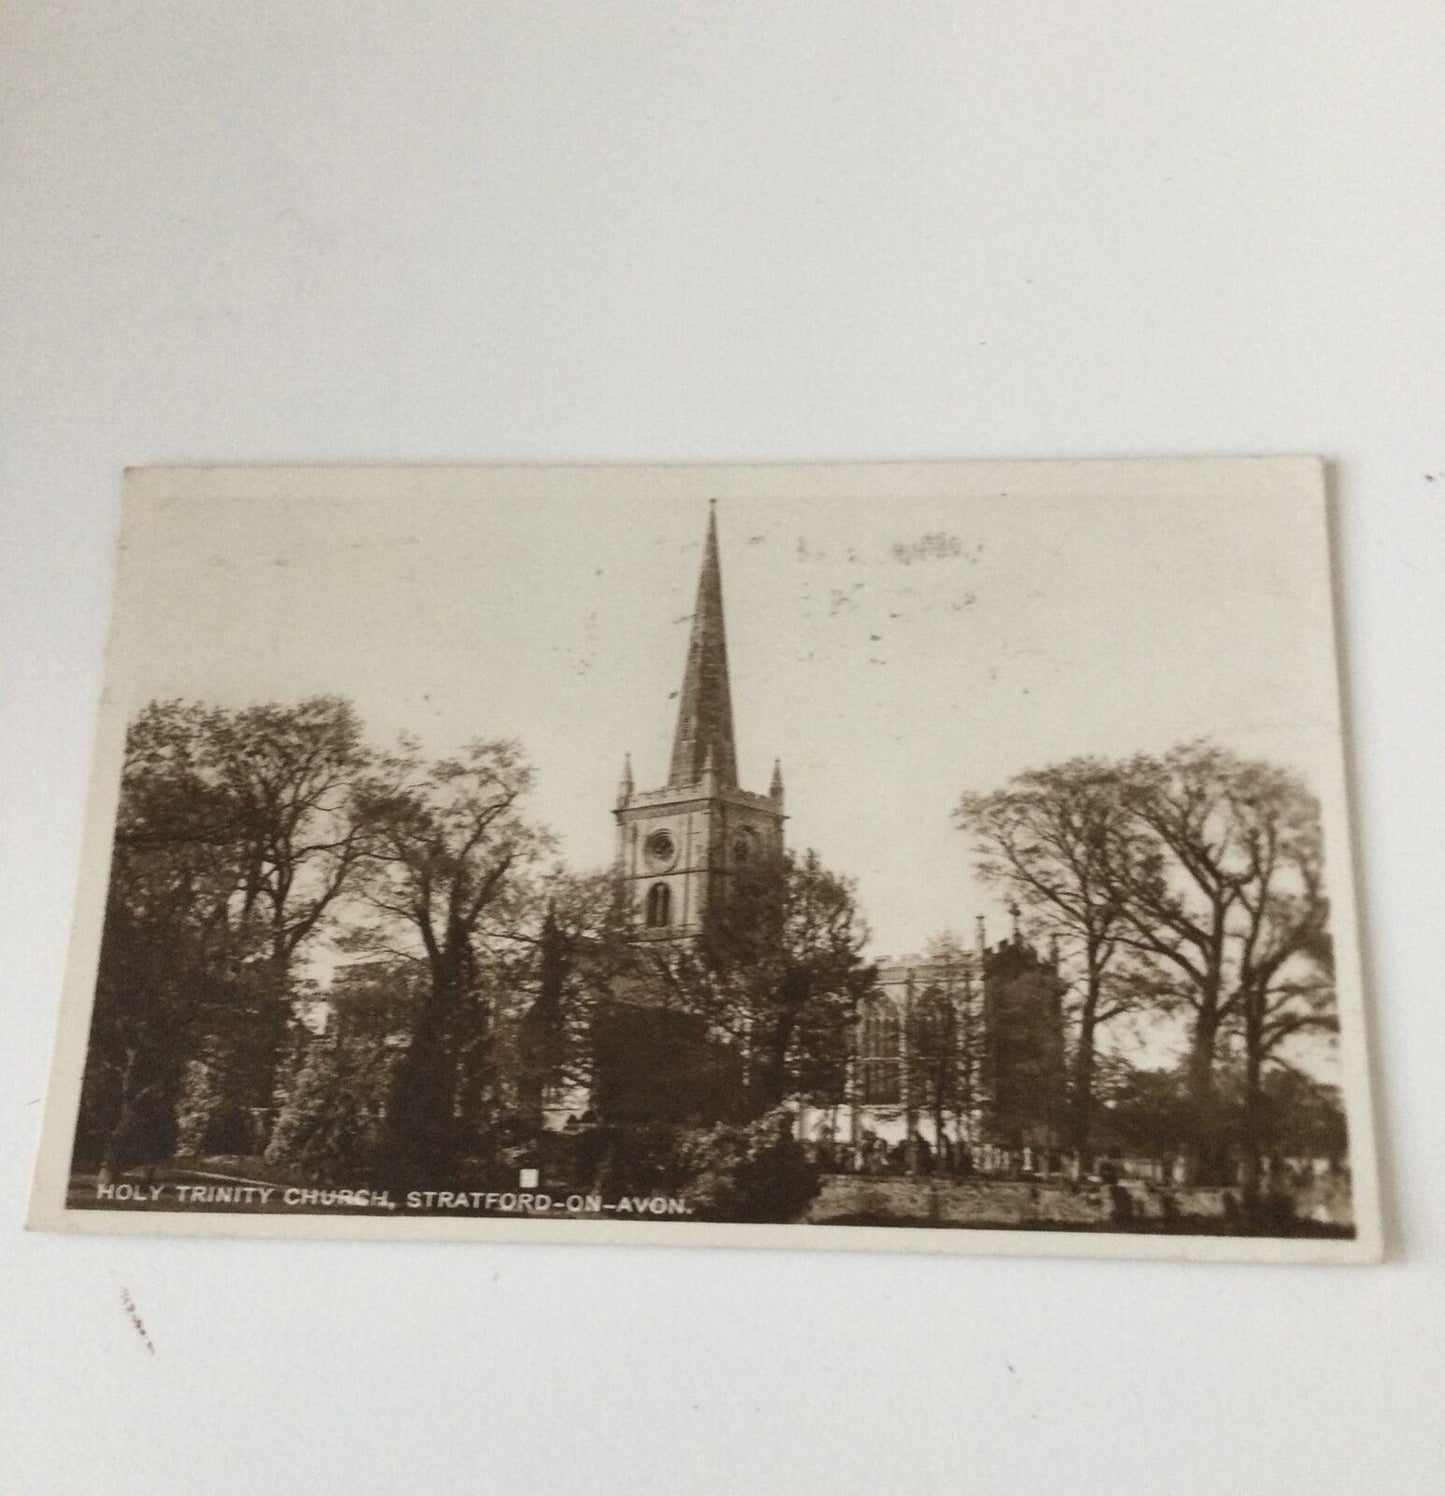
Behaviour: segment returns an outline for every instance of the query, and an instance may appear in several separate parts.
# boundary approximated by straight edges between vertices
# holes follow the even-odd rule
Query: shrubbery
[[[739,1125],[727,1124],[684,1133],[679,1140],[679,1161],[691,1210],[704,1219],[743,1222],[787,1222],[797,1219],[821,1187],[820,1175],[793,1134],[794,1119],[788,1111],[779,1107],[753,1122]]]
[[[176,1112],[178,1154],[200,1156],[206,1152],[210,1130],[222,1103],[222,1096],[212,1067],[201,1059],[193,1059],[186,1065]]]
[[[384,1106],[396,1056],[386,1052],[360,1060],[329,1044],[317,1042],[308,1047],[290,1084],[265,1154],[267,1163],[305,1172],[318,1181],[338,1186],[375,1184],[374,1174],[382,1145]]]
[[[821,1188],[821,1177],[794,1136],[795,1119],[785,1108],[778,1108],[751,1122],[695,1127],[584,1122],[581,1127],[566,1133],[542,1134],[507,1159],[516,1166],[540,1166],[547,1180],[578,1190],[598,1192],[609,1200],[628,1195],[686,1195],[692,1213],[703,1219],[721,1221],[788,1222],[798,1218]]]

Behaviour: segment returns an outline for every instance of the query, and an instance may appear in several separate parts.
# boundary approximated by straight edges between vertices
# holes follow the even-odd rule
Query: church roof
[[[738,781],[728,667],[715,509],[711,510],[709,518],[674,739],[668,785],[673,788],[696,784],[710,765],[720,786],[735,787]]]

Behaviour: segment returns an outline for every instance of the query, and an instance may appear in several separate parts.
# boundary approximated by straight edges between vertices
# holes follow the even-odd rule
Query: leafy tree
[[[103,1181],[133,1162],[165,1156],[175,1144],[175,1110],[187,1061],[198,1053],[206,1035],[252,998],[255,963],[264,953],[264,933],[239,894],[244,882],[233,798],[211,769],[205,751],[209,713],[191,704],[155,702],[137,714],[127,733],[105,916],[75,1150],[77,1161],[96,1163]]]
[[[516,1067],[520,1109],[538,1132],[542,1128],[544,1103],[562,1070],[566,1036],[565,999],[569,970],[574,959],[572,943],[557,919],[555,903],[549,902],[536,945],[536,991],[519,1022]]]
[[[297,1047],[281,1086],[283,1100],[265,1155],[268,1162],[333,1185],[363,1184],[371,1181],[383,1147],[386,1106],[416,1006],[417,963],[385,957],[346,964],[337,971],[325,999],[327,1014],[323,1033],[308,1033]]]
[[[250,1034],[231,1033],[224,1053],[244,1103],[268,1107],[292,1012],[292,967],[299,948],[323,928],[323,923],[365,864],[369,848],[366,806],[377,790],[372,780],[373,755],[364,743],[361,724],[350,704],[338,697],[316,696],[292,705],[264,704],[233,712],[209,712],[202,721],[199,746],[211,778],[225,790],[241,863],[240,913],[243,920],[260,922],[266,933],[266,980],[253,1013]]]
[[[717,1016],[747,1058],[749,1091],[758,1113],[777,1106],[790,1095],[831,1103],[843,1094],[847,1062],[859,1006],[876,985],[876,971],[861,955],[867,936],[851,882],[825,869],[815,852],[754,859],[733,871],[725,894],[713,900],[705,915],[697,956]]]
[[[558,866],[545,881],[545,900],[539,889],[530,900],[530,914],[515,928],[514,988],[523,995],[523,1009],[517,1022],[517,1052],[514,1065],[524,1095],[521,1111],[539,1124],[543,1102],[592,1090],[596,1077],[596,1027],[599,1013],[618,996],[647,997],[649,1005],[661,1008],[679,1007],[678,977],[659,952],[637,941],[616,873],[572,873]]]
[[[456,1159],[461,1139],[458,1125],[460,1061],[467,1045],[474,1075],[481,1058],[478,1047],[490,1030],[492,1011],[480,953],[481,943],[506,936],[521,918],[528,876],[549,840],[523,817],[521,804],[533,777],[515,743],[478,740],[460,755],[428,766],[408,743],[382,765],[392,787],[368,804],[378,871],[366,895],[382,922],[370,934],[378,949],[400,936],[425,973],[404,1058],[397,1068],[388,1111],[389,1151],[399,1180],[413,1170],[443,1170]]]
[[[293,706],[271,705],[229,712],[194,703],[155,702],[139,713],[128,731],[78,1151],[101,1156],[104,1171],[138,1147],[138,1130],[150,1138],[142,1150],[153,1156],[168,1150],[178,1104],[185,1110],[186,1144],[198,1145],[222,1126],[225,1145],[241,1152],[254,1145],[255,1122],[267,1116],[295,995],[292,965],[300,947],[315,935],[364,856],[364,831],[356,806],[369,761],[352,708],[336,698],[314,698]],[[95,1132],[114,1124],[109,1142],[97,1142]]]
[[[1183,1070],[1139,1068],[1115,1056],[1107,1066],[1108,1075],[1102,1090],[1105,1117],[1112,1140],[1132,1152],[1162,1163],[1190,1147],[1195,1139],[1194,1119],[1189,1100],[1187,1075]]]
[[[1283,1063],[1272,1068],[1262,1080],[1257,1138],[1260,1146],[1267,1154],[1283,1157],[1322,1158],[1337,1162],[1346,1157],[1348,1145],[1346,1119],[1338,1087],[1324,1084],[1290,1065]]]

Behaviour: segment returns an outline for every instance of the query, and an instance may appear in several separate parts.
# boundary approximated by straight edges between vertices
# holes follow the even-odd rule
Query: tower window
[[[671,898],[669,886],[664,883],[659,883],[652,886],[648,893],[646,903],[646,924],[650,927],[665,927],[671,923]]]

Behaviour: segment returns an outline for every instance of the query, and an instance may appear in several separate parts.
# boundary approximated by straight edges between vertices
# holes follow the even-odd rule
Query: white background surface
[[[5,1287],[0,1383],[0,1489],[24,1492],[1345,1492],[1434,1492],[1445,1486],[1445,1230],[1441,930],[1441,581],[1445,552],[1445,23],[1437,3],[1209,3],[695,4],[33,3],[3,0],[0,460],[5,540],[0,606],[4,667],[0,1239]],[[67,935],[123,464],[203,460],[778,460],[1166,454],[1319,450],[1334,459],[1358,826],[1393,1259],[1381,1269],[1299,1269],[650,1251],[39,1238],[19,1231]],[[125,1316],[123,1288],[147,1325],[153,1355]]]

